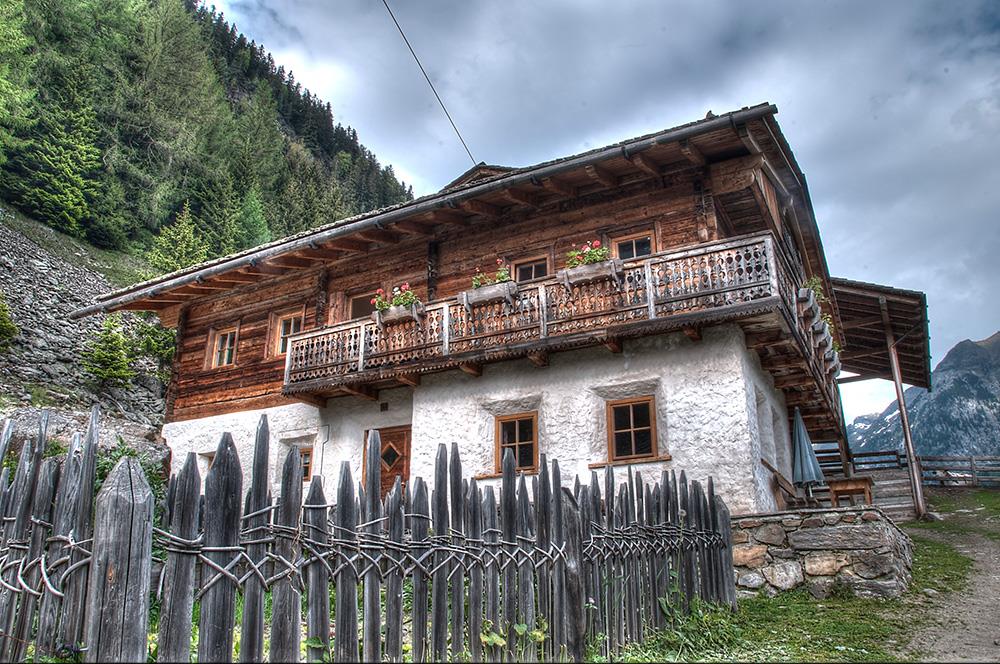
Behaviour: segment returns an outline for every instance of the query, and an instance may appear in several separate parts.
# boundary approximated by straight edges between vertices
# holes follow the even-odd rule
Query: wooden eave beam
[[[544,352],[537,352],[535,353],[530,353],[528,356],[529,361],[536,367],[544,367],[548,366],[549,362],[548,357],[548,353]]]
[[[847,330],[868,327],[875,325],[881,325],[883,321],[881,315],[870,316],[843,323],[840,329],[843,330]]]
[[[199,280],[193,285],[200,288],[219,291],[232,289],[234,286],[234,282],[223,282],[219,280],[213,280],[209,281],[205,280]]]
[[[697,327],[691,326],[685,326],[682,330],[687,337],[692,341],[697,342],[702,340],[702,336],[701,329]]]
[[[498,217],[502,212],[502,208],[496,205],[477,199],[469,199],[458,203],[460,207],[471,213],[487,217]]]
[[[361,253],[367,252],[370,248],[370,242],[362,240],[349,238],[337,238],[322,243],[323,246],[348,252]]]
[[[549,192],[562,196],[571,198],[576,196],[576,188],[561,180],[551,177],[546,177],[541,179],[541,186]]]
[[[378,401],[378,391],[368,385],[343,385],[340,389],[352,395],[357,396],[363,399],[371,401]]]
[[[479,363],[469,362],[466,362],[459,364],[459,368],[465,373],[472,376],[477,377],[482,376],[482,367]]]
[[[455,210],[437,209],[427,213],[432,223],[438,223],[465,226],[470,222],[469,218],[461,212]]]
[[[235,271],[225,273],[222,277],[213,278],[210,283],[216,283],[242,285],[255,283],[259,280],[251,276],[241,274]]]
[[[630,162],[637,168],[647,174],[658,178],[662,176],[659,165],[650,157],[644,153],[636,153],[630,157]]]
[[[762,149],[753,136],[746,124],[742,124],[737,127],[737,133],[741,141],[751,154],[760,154],[764,151]]]
[[[304,269],[312,267],[314,263],[323,259],[303,258],[298,258],[288,255],[282,255],[269,258],[266,260],[267,264],[282,267],[297,269]]]
[[[705,166],[707,164],[707,160],[701,151],[688,140],[679,141],[678,146],[681,152],[693,165],[701,167]]]
[[[325,408],[327,404],[325,398],[315,395],[304,393],[296,394],[289,395],[293,400],[315,406],[319,408]]]
[[[246,274],[261,276],[281,276],[287,274],[288,270],[280,267],[268,265],[260,263],[251,263],[251,265],[241,268],[239,272]]]
[[[428,225],[412,220],[402,220],[393,224],[393,228],[401,232],[413,235],[430,236],[434,236],[434,231],[433,226]]]
[[[401,238],[399,234],[394,232],[382,229],[369,229],[371,230],[362,231],[358,233],[360,237],[370,241],[392,244],[400,243]]]
[[[414,388],[420,385],[420,374],[401,374],[396,376],[396,380],[405,385]]]
[[[515,189],[503,189],[503,195],[513,204],[519,204],[534,208],[539,207],[539,199],[537,195],[519,190]]]
[[[316,248],[309,248],[298,251],[296,255],[321,261],[336,260],[343,258],[345,254],[344,251],[318,247]]]
[[[584,168],[588,176],[602,185],[609,188],[617,186],[618,182],[618,178],[612,173],[603,167],[596,165],[589,165]]]
[[[618,354],[622,352],[623,348],[621,339],[615,337],[611,337],[604,340],[603,344],[610,352]]]
[[[212,294],[217,292],[217,289],[205,288],[194,285],[187,285],[173,289],[170,293],[175,295],[186,294],[196,295],[195,296]]]

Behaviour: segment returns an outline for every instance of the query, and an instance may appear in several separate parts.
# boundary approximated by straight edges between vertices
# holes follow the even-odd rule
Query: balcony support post
[[[358,372],[362,371],[364,368],[366,340],[365,335],[366,322],[361,322],[358,326]]]
[[[450,354],[450,305],[446,302],[443,306],[442,326],[443,324],[442,335],[442,354],[446,355]]]
[[[651,262],[648,258],[644,263],[645,293],[646,295],[648,311],[648,318],[651,320],[656,318],[656,304],[655,299],[656,287],[653,278],[653,272]]]
[[[539,332],[540,338],[547,338],[547,291],[544,284],[537,285],[538,293],[539,321],[540,328]]]

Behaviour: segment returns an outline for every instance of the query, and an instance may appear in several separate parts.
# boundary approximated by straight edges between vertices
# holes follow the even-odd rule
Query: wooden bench
[[[801,495],[796,487],[778,470],[769,462],[761,457],[760,462],[772,475],[772,488],[779,510],[802,508],[820,507],[818,499]]]
[[[832,507],[838,507],[841,497],[849,497],[853,506],[855,496],[863,496],[864,504],[871,505],[873,502],[872,495],[873,477],[865,475],[857,475],[849,478],[837,479],[829,479],[826,483],[830,491],[830,499]]]

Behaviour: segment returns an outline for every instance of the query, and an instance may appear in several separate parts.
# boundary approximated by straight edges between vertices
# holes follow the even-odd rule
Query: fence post
[[[301,597],[299,571],[294,567],[299,556],[300,516],[302,505],[302,468],[300,454],[297,447],[292,446],[289,450],[282,469],[281,495],[275,519],[275,533],[274,552],[277,563],[275,575],[278,579],[272,589],[272,627],[270,649],[270,662],[289,662],[298,660],[300,651]]]
[[[586,619],[583,608],[585,600],[582,583],[583,566],[582,561],[582,546],[580,510],[571,492],[565,488],[560,488],[560,492],[563,509],[563,531],[565,539],[565,621],[565,634],[568,654],[574,662],[583,662],[586,631]]]
[[[448,489],[450,493],[451,521],[450,528],[451,540],[455,546],[461,548],[466,544],[464,534],[464,493],[462,483],[462,467],[457,443],[453,442],[451,448]],[[456,560],[452,566],[451,579],[451,651],[453,660],[458,660],[465,650],[464,612],[465,604],[464,596],[466,592],[464,569],[460,560]]]
[[[382,529],[381,474],[381,444],[380,435],[377,430],[372,430],[368,437],[368,448],[365,460],[365,489],[362,501],[363,516],[362,521],[368,524],[360,538],[363,545],[376,545]],[[363,560],[361,567],[367,570],[363,576],[363,660],[369,662],[381,662],[382,656],[380,598],[381,592],[380,571],[375,563]]]
[[[152,527],[154,500],[139,463],[135,458],[127,457],[121,460],[108,477],[97,498],[92,559],[90,563],[86,618],[86,661],[91,662],[145,662],[147,658],[147,629],[150,595]]]
[[[217,448],[214,462],[206,477],[204,496],[204,555],[207,563],[202,566],[202,590],[200,609],[198,655],[198,662],[231,662],[233,653],[234,614],[236,589],[232,569],[238,553],[234,550],[239,544],[239,538],[242,486],[242,471],[235,446],[229,433],[224,433]]]
[[[179,542],[172,544],[179,550],[169,552],[163,574],[164,580],[164,593],[158,643],[158,659],[162,661],[189,662],[192,632],[191,623],[196,556],[191,552],[183,551]],[[188,542],[196,540],[198,533],[198,507],[201,488],[201,480],[197,465],[196,454],[188,453],[181,471],[175,481],[170,531],[173,536]]]
[[[269,425],[266,415],[261,415],[256,432],[252,471],[244,521],[247,539],[257,542],[247,545],[247,554],[252,564],[258,568],[247,580],[244,590],[244,602],[240,654],[240,662],[260,662],[263,658],[264,606],[265,581],[266,573],[263,569],[267,558],[267,544],[265,540],[271,515],[267,509],[270,505],[269,494]]]
[[[334,661],[341,662],[357,662],[359,658],[357,635],[358,622],[357,615],[357,565],[362,559],[358,552],[356,531],[357,519],[354,486],[349,461],[342,461],[338,484],[334,540],[340,543],[336,581],[336,606],[335,619],[336,623]]]

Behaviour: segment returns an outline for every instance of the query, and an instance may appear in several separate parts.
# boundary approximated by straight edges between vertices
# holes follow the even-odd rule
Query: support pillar
[[[917,518],[923,518],[927,512],[922,485],[922,473],[913,443],[903,391],[901,372],[896,348],[894,335],[888,313],[885,297],[879,297],[879,303],[882,314],[887,346],[903,434],[905,450],[909,461],[908,467],[914,506]]]

